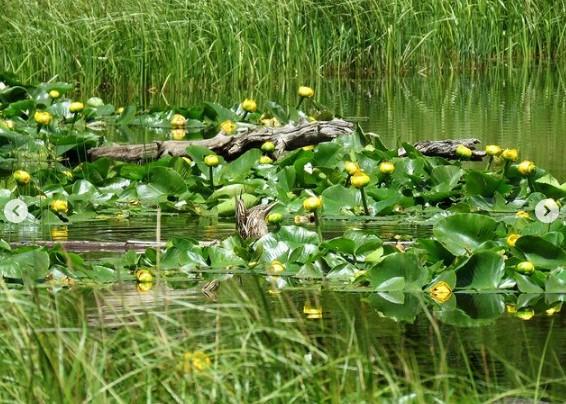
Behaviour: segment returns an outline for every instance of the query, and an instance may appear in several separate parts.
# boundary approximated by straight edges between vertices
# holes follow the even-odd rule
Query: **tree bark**
[[[354,124],[340,119],[334,119],[330,121],[305,122],[298,125],[288,125],[278,128],[270,128],[264,127],[234,136],[226,136],[222,132],[212,138],[208,139],[189,141],[157,141],[144,145],[139,144],[98,147],[89,150],[89,159],[94,160],[104,157],[125,161],[135,161],[152,160],[167,156],[183,157],[187,155],[187,147],[194,145],[205,147],[228,160],[233,160],[248,150],[254,148],[259,148],[266,140],[275,143],[275,156],[277,157],[285,151],[329,141],[339,136],[352,134],[354,130]]]
[[[457,139],[453,140],[451,139],[432,141],[423,141],[415,143],[414,146],[421,154],[428,156],[434,156],[452,159],[457,159],[456,150],[459,145],[464,145],[472,150],[472,155],[471,160],[480,161],[487,154],[482,150],[476,150],[476,146],[480,144],[480,140],[473,138],[469,138],[467,139]],[[404,156],[408,153],[401,147],[398,152],[399,156]]]

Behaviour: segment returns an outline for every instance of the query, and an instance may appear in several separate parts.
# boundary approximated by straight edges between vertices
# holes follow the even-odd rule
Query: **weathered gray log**
[[[487,154],[482,150],[476,150],[476,146],[481,143],[478,139],[472,138],[467,139],[451,139],[432,141],[423,141],[415,143],[414,146],[421,154],[428,156],[434,156],[452,159],[457,159],[456,150],[459,145],[464,145],[472,150],[472,155],[471,160],[480,161]],[[407,154],[404,148],[400,148],[398,151],[399,156],[404,156]]]
[[[251,148],[259,148],[266,140],[275,143],[275,157],[279,156],[285,151],[329,141],[339,136],[352,134],[355,126],[351,123],[340,119],[334,119],[330,121],[304,122],[298,125],[288,125],[277,128],[270,128],[264,127],[252,130],[233,136],[226,136],[222,132],[210,139],[187,141],[158,141],[145,145],[122,145],[98,147],[89,150],[89,156],[92,161],[104,157],[125,161],[139,161],[156,159],[166,156],[175,156],[180,157],[187,156],[187,147],[197,145],[205,147],[228,160],[233,160]]]

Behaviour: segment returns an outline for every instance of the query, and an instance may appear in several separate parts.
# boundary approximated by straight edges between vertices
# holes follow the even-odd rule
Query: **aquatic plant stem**
[[[323,240],[322,235],[321,225],[321,221],[318,209],[315,209],[313,212],[317,233],[321,241]]]
[[[299,109],[301,106],[303,102],[305,97],[300,96],[299,101],[295,109],[298,110],[299,110]]]
[[[364,211],[366,216],[369,216],[369,211],[367,203],[365,191],[364,187],[360,188],[360,189]]]
[[[209,168],[209,173],[210,187],[211,191],[214,191],[214,183],[213,172],[213,168],[211,165]]]
[[[486,171],[489,171],[491,168],[493,161],[493,156],[490,156],[488,160],[488,165],[487,163]]]

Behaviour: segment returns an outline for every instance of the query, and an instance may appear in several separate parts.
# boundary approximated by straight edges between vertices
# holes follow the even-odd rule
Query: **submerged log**
[[[482,150],[476,150],[476,146],[480,144],[480,140],[473,138],[466,139],[451,139],[431,141],[422,141],[414,144],[415,149],[426,156],[431,156],[441,157],[449,159],[458,159],[456,152],[457,147],[461,145],[465,146],[472,150],[472,155],[471,160],[477,161],[481,161],[486,154],[486,152]],[[399,156],[405,156],[407,153],[404,148],[400,148],[398,151]]]
[[[275,156],[277,157],[285,151],[296,149],[301,147],[330,141],[339,136],[352,134],[354,130],[354,124],[340,119],[334,119],[330,121],[305,122],[298,125],[288,125],[277,128],[263,127],[233,136],[226,136],[222,132],[210,139],[186,141],[156,141],[146,145],[135,144],[129,145],[106,146],[90,149],[88,153],[91,160],[106,157],[123,161],[134,161],[152,160],[167,156],[183,157],[187,155],[187,147],[194,145],[205,147],[228,160],[233,160],[248,150],[254,148],[260,148],[265,141],[272,141],[275,145]]]

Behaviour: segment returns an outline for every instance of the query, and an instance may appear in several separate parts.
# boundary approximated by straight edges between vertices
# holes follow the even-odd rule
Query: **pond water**
[[[212,303],[200,290],[203,279],[171,286],[155,286],[153,290],[140,293],[133,284],[122,284],[104,288],[63,291],[72,299],[85,299],[90,326],[114,329],[136,325],[139,317],[150,317],[159,323],[170,310],[175,310],[176,321],[192,329],[209,327],[216,303],[229,305],[250,304],[257,306],[258,316],[273,318],[275,326],[284,329],[295,327],[318,342],[320,349],[328,353],[349,349],[347,338],[354,335],[359,346],[370,346],[384,353],[395,370],[407,366],[431,381],[439,371],[459,382],[476,383],[478,391],[498,394],[508,390],[528,399],[544,397],[560,401],[566,398],[566,376],[562,368],[566,353],[562,347],[566,342],[566,314],[545,315],[544,309],[527,322],[504,312],[509,296],[456,296],[455,307],[461,309],[465,316],[434,312],[424,296],[389,296],[327,291],[319,285],[296,285],[288,290],[271,294],[267,280],[248,276],[223,282]],[[492,143],[519,148],[523,157],[531,159],[562,180],[566,179],[564,131],[566,127],[566,87],[559,71],[497,71],[484,75],[430,77],[418,76],[379,81],[315,80],[320,101],[345,117],[358,120],[364,129],[379,134],[387,145],[430,139],[477,137],[483,144]],[[73,240],[155,240],[155,217],[151,214],[141,218],[118,220],[103,220],[53,228],[44,226],[4,226],[0,231],[4,240],[66,239]],[[174,237],[190,237],[202,240],[218,239],[233,234],[234,223],[180,216],[162,216],[162,240]],[[431,233],[428,227],[384,219],[378,223],[326,221],[324,237],[335,237],[351,226],[370,228],[385,239],[393,239],[395,235],[425,237]],[[169,136],[166,132],[129,130],[108,133],[109,139],[124,142],[145,142]],[[258,99],[275,99],[284,102],[295,83],[284,82],[278,87],[271,86],[258,91]],[[180,103],[199,98],[194,94],[169,95],[169,103]],[[247,95],[245,89],[237,89],[219,102]],[[196,308],[210,304],[211,312],[203,314]],[[164,100],[148,99],[148,105],[157,104]],[[127,100],[132,95],[117,95],[117,99]],[[328,347],[338,340],[340,347]]]

